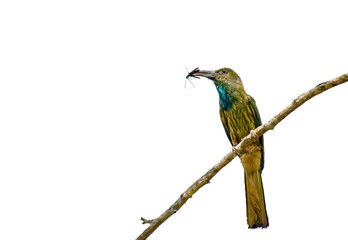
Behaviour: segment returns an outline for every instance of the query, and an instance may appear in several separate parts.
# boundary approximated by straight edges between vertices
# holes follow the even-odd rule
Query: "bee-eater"
[[[253,130],[262,124],[260,116],[254,99],[245,92],[241,79],[232,69],[224,68],[214,71],[208,71],[196,69],[189,73],[188,77],[205,77],[213,81],[217,90],[219,95],[220,115],[222,123],[228,138],[232,145],[235,146],[246,136]],[[247,220],[249,228],[265,228],[269,225],[265,202],[264,193],[261,175],[264,165],[264,156],[263,135],[257,141],[253,143],[239,156],[243,165],[244,171],[246,198]]]

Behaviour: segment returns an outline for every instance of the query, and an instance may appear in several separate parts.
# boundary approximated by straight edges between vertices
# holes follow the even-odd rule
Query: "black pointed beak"
[[[203,70],[199,70],[199,68],[196,68],[187,75],[186,78],[193,77],[197,78],[201,77],[205,77],[209,79],[214,80],[216,75],[215,71]]]

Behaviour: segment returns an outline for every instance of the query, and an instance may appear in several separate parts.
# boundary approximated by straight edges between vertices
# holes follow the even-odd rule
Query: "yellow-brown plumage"
[[[220,114],[221,120],[228,138],[234,147],[246,136],[250,133],[250,131],[261,125],[261,120],[254,99],[245,92],[243,85],[238,75],[232,69],[226,68],[213,71],[207,71],[197,70],[190,76],[202,76],[213,80],[219,94],[220,102]],[[264,164],[263,136],[259,140],[250,145],[240,156],[241,161],[244,169],[245,175],[246,202],[247,208],[247,220],[249,228],[264,228],[269,225],[265,203],[261,174]]]

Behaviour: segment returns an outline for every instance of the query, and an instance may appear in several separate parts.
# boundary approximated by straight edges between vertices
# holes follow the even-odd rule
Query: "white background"
[[[194,87],[188,83],[185,90],[186,67],[190,70],[196,67],[207,70],[228,67],[233,68],[242,78],[246,91],[255,98],[263,121],[269,120],[299,95],[320,83],[348,72],[348,19],[346,1],[98,1],[2,1],[0,7],[0,240],[17,239],[134,239],[147,227],[141,224],[140,217],[155,218],[168,208],[186,188],[231,150],[221,124],[218,112],[218,95],[212,83],[206,79],[193,79]],[[266,163],[263,177],[270,228],[262,230],[247,230],[243,173],[239,158],[233,161],[184,205],[181,210],[165,222],[149,239],[315,239],[319,238],[347,239],[348,191],[347,122],[348,84],[344,84],[315,97],[293,113],[265,136]]]

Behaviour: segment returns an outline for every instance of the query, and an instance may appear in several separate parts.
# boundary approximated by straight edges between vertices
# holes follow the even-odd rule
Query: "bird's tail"
[[[269,226],[265,202],[263,187],[261,175],[261,171],[256,171],[249,173],[245,172],[245,184],[246,194],[247,216],[247,220],[249,228],[265,228]]]

